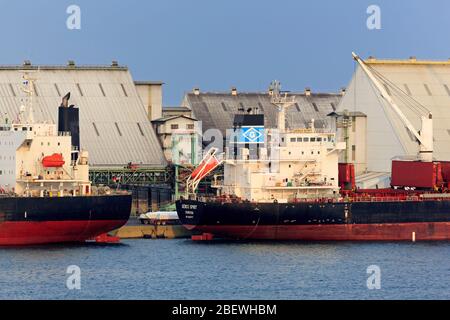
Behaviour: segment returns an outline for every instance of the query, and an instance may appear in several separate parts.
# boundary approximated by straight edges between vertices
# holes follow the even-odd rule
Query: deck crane
[[[424,162],[433,162],[433,121],[431,112],[427,110],[428,115],[421,115],[421,128],[418,132],[397,105],[377,78],[372,72],[367,64],[356,54],[352,52],[353,59],[360,65],[362,69],[380,92],[382,98],[387,101],[390,106],[399,117],[405,126],[417,140],[419,144],[419,159]]]

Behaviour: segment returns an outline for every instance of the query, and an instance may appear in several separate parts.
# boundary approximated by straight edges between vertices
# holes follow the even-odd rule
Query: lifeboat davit
[[[65,163],[62,154],[59,154],[55,153],[55,154],[48,156],[44,157],[42,160],[42,165],[47,168],[55,168],[62,167]]]

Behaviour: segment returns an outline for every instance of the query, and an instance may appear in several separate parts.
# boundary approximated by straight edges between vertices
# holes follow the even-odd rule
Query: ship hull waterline
[[[238,204],[226,204],[202,202],[190,200],[177,202],[177,210],[183,224],[187,229],[195,232],[212,234],[216,237],[240,240],[289,240],[312,241],[450,241],[450,202],[436,201],[413,203],[399,203],[336,204],[271,204],[257,205],[248,203]],[[416,212],[410,212],[411,208],[415,208]]]
[[[128,221],[131,210],[131,195],[115,195],[110,196],[69,197],[51,198],[0,198],[0,246],[14,246],[37,245],[56,243],[83,242],[121,227]]]

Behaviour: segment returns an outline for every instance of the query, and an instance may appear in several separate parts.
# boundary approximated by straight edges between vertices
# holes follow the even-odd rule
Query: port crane
[[[419,145],[419,159],[424,162],[433,162],[433,118],[431,113],[428,109],[425,115],[421,115],[421,129],[417,130],[408,119],[396,103],[392,98],[379,80],[380,76],[375,74],[371,69],[356,53],[352,52],[353,59],[357,62],[365,73],[377,88],[380,93],[382,98],[387,102],[392,109],[399,117],[405,126],[417,140]]]

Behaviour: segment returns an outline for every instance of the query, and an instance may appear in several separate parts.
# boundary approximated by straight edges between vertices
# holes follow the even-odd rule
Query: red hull
[[[34,222],[6,222],[0,223],[0,246],[23,245],[31,245],[70,242],[82,242],[123,226],[128,221],[124,220],[95,220],[91,221],[56,221]]]
[[[411,241],[415,232],[415,241],[431,241],[450,240],[450,222],[436,222],[434,223],[410,223],[388,224],[363,224],[307,225],[275,226],[277,225],[265,226],[234,226],[230,225],[224,226],[198,226],[186,225],[185,227],[189,229],[224,237],[228,238],[243,239],[278,240],[297,240],[320,241]]]

